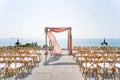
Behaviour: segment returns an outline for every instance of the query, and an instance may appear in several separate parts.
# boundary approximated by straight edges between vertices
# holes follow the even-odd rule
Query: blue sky
[[[44,28],[47,27],[72,27],[72,32],[73,38],[119,38],[120,36],[120,0],[0,0],[0,38],[9,38],[13,37],[26,38],[44,38]],[[67,36],[67,32],[64,33],[56,34],[58,38],[63,38]]]

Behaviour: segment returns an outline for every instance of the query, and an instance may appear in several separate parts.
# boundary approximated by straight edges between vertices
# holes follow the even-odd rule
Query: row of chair
[[[31,66],[33,67],[37,65],[37,62],[41,60],[41,56],[40,49],[39,47],[28,47],[30,48],[23,47],[25,48],[21,47],[16,47],[12,48],[6,48],[8,49],[2,48],[0,50],[0,80],[4,79],[5,80],[8,78],[12,78],[12,80],[18,79],[17,78],[18,73],[21,73],[23,78],[24,78],[24,72],[26,69],[29,73],[30,72],[30,68]]]
[[[120,49],[115,47],[109,47],[111,46],[107,47],[104,46],[100,47],[88,47],[84,48],[86,47],[75,46],[74,49],[75,52],[73,53],[77,53],[72,57],[76,58],[76,60],[79,66],[81,72],[85,79],[86,80],[87,78],[88,73],[91,72],[93,77],[94,75],[96,80],[97,79],[98,80],[100,77],[101,79],[100,74],[101,72],[102,74],[102,80],[104,80],[108,75],[112,77],[111,78],[115,80],[116,78],[116,72],[119,72],[120,73]],[[119,80],[120,80],[120,74],[119,76]]]

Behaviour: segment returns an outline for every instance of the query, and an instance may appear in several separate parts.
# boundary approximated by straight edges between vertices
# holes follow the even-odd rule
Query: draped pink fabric
[[[57,51],[58,53],[60,51],[60,47],[57,42],[54,36],[51,32],[58,32],[56,33],[62,32],[68,30],[69,30],[68,33],[68,46],[67,47],[69,51],[69,54],[72,54],[72,38],[71,34],[72,36],[71,32],[71,28],[70,27],[66,28],[64,27],[60,27],[62,28],[48,28],[47,31],[48,29],[47,35],[48,33],[49,39],[50,39],[52,43],[54,43],[55,46],[53,47],[56,47],[55,52]],[[56,50],[57,48],[58,50],[59,51]]]
[[[48,30],[47,34],[54,47],[53,52],[55,54],[59,54],[63,51],[62,50],[57,41],[53,34],[49,31]]]
[[[58,32],[56,33],[61,32],[68,30],[70,28],[51,28],[50,31],[54,32]]]

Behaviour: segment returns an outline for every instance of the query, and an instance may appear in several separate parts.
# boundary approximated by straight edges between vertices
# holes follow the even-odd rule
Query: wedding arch
[[[69,55],[72,55],[72,33],[71,32],[72,28],[70,27],[45,27],[45,44],[47,48],[48,49],[52,47],[53,47],[53,54],[61,54],[62,49],[61,48],[58,43],[55,37],[52,32],[58,33],[66,31],[68,31],[68,35],[67,44],[67,50],[69,51]],[[48,44],[49,42],[49,46]],[[46,54],[47,56],[47,53]]]

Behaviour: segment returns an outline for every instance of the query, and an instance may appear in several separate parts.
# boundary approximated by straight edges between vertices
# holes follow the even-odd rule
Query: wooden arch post
[[[72,55],[72,38],[71,27],[70,27],[68,31],[68,46],[69,54]]]

